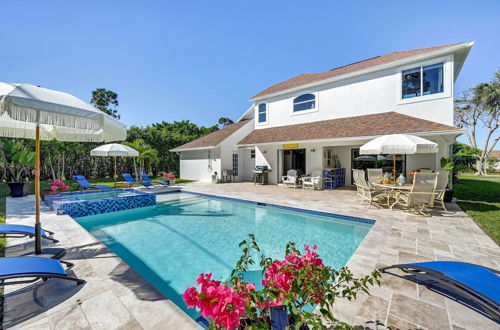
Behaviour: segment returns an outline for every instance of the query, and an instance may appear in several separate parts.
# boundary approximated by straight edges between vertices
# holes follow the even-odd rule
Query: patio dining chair
[[[444,203],[444,198],[447,186],[448,186],[449,178],[449,172],[448,172],[444,170],[438,170],[437,173],[439,174],[437,178],[437,182],[435,190],[435,194],[434,198],[433,203],[440,203],[442,207],[446,212],[447,210]]]
[[[395,202],[391,207],[397,204],[399,204],[406,208],[411,213],[420,215],[429,216],[429,214],[425,212],[425,208],[429,206],[432,207],[434,202],[438,173],[425,173],[417,172],[414,177],[412,189],[408,192],[400,192]]]
[[[383,169],[381,168],[368,168],[367,170],[367,174],[368,180],[370,183],[380,181],[380,180],[383,176]]]
[[[369,185],[365,178],[365,173],[363,170],[353,169],[353,174],[354,184],[357,190],[357,197],[362,199],[368,201],[368,206],[374,203],[380,203],[381,199],[385,198],[385,195],[383,191],[377,190]]]
[[[297,171],[293,169],[287,171],[287,175],[286,176],[282,176],[282,179],[283,187],[287,187],[290,186],[294,188],[296,188],[298,187],[297,182]]]
[[[311,176],[305,177],[302,178],[302,188],[307,189],[315,190],[321,188],[321,177],[322,171],[320,170],[314,170],[316,171],[312,171]]]

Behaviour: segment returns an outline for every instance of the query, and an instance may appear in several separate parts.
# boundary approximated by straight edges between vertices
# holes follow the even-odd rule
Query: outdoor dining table
[[[398,202],[400,198],[401,194],[401,192],[407,192],[411,190],[412,186],[411,184],[400,185],[392,183],[387,184],[375,182],[370,182],[373,186],[380,189],[384,189],[386,191],[387,201],[387,205],[392,211],[392,209]],[[394,201],[391,205],[390,200],[392,197]]]

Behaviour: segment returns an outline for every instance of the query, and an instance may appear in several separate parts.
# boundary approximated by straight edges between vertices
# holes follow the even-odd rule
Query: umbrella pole
[[[41,254],[41,234],[40,211],[40,128],[37,124],[36,131],[36,140],[35,155],[36,159],[35,168],[35,208],[36,212],[35,231],[35,254]]]
[[[393,154],[393,170],[394,184],[396,181],[396,154]]]
[[[114,181],[116,185],[116,156],[114,156]]]

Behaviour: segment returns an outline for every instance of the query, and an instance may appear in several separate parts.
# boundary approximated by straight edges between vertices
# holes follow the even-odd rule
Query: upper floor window
[[[258,121],[259,123],[263,123],[267,122],[267,107],[265,103],[263,103],[258,106]]]
[[[431,65],[419,67],[402,71],[402,97],[403,99],[433,94],[444,92],[444,86],[443,63],[440,63]]]
[[[293,112],[297,112],[307,110],[314,109],[316,105],[316,98],[314,94],[304,94],[297,97],[293,100]]]
[[[308,110],[313,109],[316,107],[316,96],[313,94],[303,94],[293,99],[293,112]]]

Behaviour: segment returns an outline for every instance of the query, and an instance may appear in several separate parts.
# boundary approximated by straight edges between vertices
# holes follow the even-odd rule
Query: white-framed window
[[[262,103],[258,105],[258,111],[257,115],[258,119],[258,123],[267,123],[267,105],[266,103]]]
[[[304,111],[310,111],[316,109],[316,95],[311,93],[307,93],[299,96],[293,99],[293,113],[296,113]]]
[[[232,166],[233,174],[234,176],[238,176],[239,164],[239,155],[237,153],[233,153],[232,158]]]
[[[253,159],[255,158],[255,149],[251,149],[250,152],[250,158]]]
[[[401,95],[402,99],[405,99],[440,93],[444,93],[444,63],[440,62],[435,64],[416,67],[402,71],[401,86]]]

